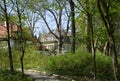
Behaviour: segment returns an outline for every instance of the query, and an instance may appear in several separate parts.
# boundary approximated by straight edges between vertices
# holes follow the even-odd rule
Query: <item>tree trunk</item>
[[[110,53],[109,51],[110,55],[112,55],[113,68],[114,70],[115,81],[118,81],[118,76],[119,78],[118,73],[119,75],[118,66],[117,53],[116,51],[114,38],[112,34],[110,32],[109,35],[109,40],[110,44],[109,42],[110,46]]]
[[[94,38],[94,30],[92,22],[92,15],[89,13],[86,14],[88,18],[87,20],[88,22],[88,24],[87,24],[90,30],[89,29],[90,34],[87,36],[91,37],[89,38],[91,47],[92,48],[91,52],[92,51],[93,58],[94,68],[94,79],[96,79],[96,50]]]
[[[23,60],[25,52],[25,50],[22,46],[22,54],[20,58],[21,68],[22,73],[22,77],[24,77],[24,65]]]
[[[92,53],[92,49],[91,38],[91,22],[90,24],[91,21],[89,17],[89,14],[86,14],[87,19],[86,22],[87,26],[86,31],[87,36],[86,43],[86,48],[89,53]]]
[[[9,24],[9,20],[7,12],[6,1],[7,0],[4,0],[4,4],[5,12],[4,10],[5,14],[6,21],[7,27],[8,39],[7,41],[8,43],[9,56],[10,68],[11,73],[14,74],[14,70],[13,63],[12,53],[10,43],[10,37]]]
[[[58,53],[59,55],[62,51],[62,41],[61,36],[58,40]]]
[[[118,81],[118,76],[119,78],[118,74],[119,70],[118,72],[118,63],[117,54],[115,46],[114,36],[113,36],[115,28],[114,30],[113,26],[114,26],[111,21],[109,13],[110,7],[112,2],[108,1],[109,2],[104,2],[104,0],[103,1],[99,0],[97,2],[97,3],[99,11],[105,26],[107,30],[107,33],[109,41],[109,54],[112,55],[112,60],[114,73],[115,81]]]
[[[73,53],[75,53],[75,40],[76,42],[75,37],[75,30],[76,32],[75,25],[75,15],[74,6],[75,8],[73,0],[69,0],[69,2],[71,10],[71,20],[72,32],[72,48],[71,48]]]
[[[20,32],[19,40],[21,47],[20,45],[22,55],[21,55],[20,59],[21,65],[22,77],[24,77],[24,65],[23,60],[25,52],[25,40],[23,36],[25,34],[23,34],[22,21],[21,17],[22,17],[21,13],[23,12],[20,12],[19,6],[17,1],[16,1],[17,15],[18,15],[19,23],[19,34]]]
[[[109,47],[109,42],[107,41],[104,46],[103,51],[105,55],[110,56],[111,56],[109,53],[110,48]]]

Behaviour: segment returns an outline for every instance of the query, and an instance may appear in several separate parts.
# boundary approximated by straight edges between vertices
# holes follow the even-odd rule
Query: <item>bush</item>
[[[4,48],[0,48],[0,69],[5,69],[9,67],[9,60],[8,55],[9,57],[8,53],[8,50]]]
[[[35,69],[40,69],[42,65],[41,64],[42,58],[43,60],[44,55],[40,54],[40,52],[36,50],[36,48],[34,46],[30,45],[29,44],[26,48],[24,58],[23,57],[24,64],[24,68],[27,69],[32,69],[30,68]],[[8,50],[9,49],[0,48],[0,69],[3,69],[4,70],[9,68],[9,60],[8,55],[9,57]],[[20,50],[16,50],[16,48],[12,48],[13,63],[15,69],[17,69],[21,67],[20,60],[21,55],[22,55]]]
[[[27,46],[25,52],[24,59],[23,57],[24,67],[26,69],[41,69],[39,68],[43,65],[41,65],[41,61],[43,57],[42,53],[41,55],[40,52],[33,47],[32,48],[32,44],[31,46]],[[13,50],[13,56],[14,64],[15,68],[20,68],[21,66],[20,67],[20,62],[21,52],[19,51]]]
[[[24,58],[24,65],[25,69],[32,69],[43,70],[47,71],[51,73],[54,73],[62,75],[80,76],[84,76],[93,77],[94,70],[93,63],[93,55],[88,53],[85,51],[81,49],[78,49],[75,54],[68,53],[63,55],[63,54],[55,56],[48,56],[44,54],[40,54],[39,50],[38,52],[31,44],[31,46],[27,46]],[[96,56],[97,72],[97,78],[102,78],[109,79],[107,80],[113,79],[113,75],[112,62],[111,57],[105,56],[105,55],[98,52],[97,52]],[[8,53],[7,49],[0,49],[0,68],[3,69],[8,69],[9,67]],[[17,69],[21,67],[20,64],[20,59],[21,53],[20,51],[12,50],[13,54],[14,67]],[[119,61],[119,67],[120,65],[120,59]]]
[[[49,72],[58,74],[63,75],[81,76],[84,76],[93,77],[94,70],[93,63],[93,58],[92,54],[90,54],[80,49],[74,54],[68,53],[69,54],[61,55],[47,57],[47,59],[44,59],[44,65],[45,69]],[[97,69],[97,76],[98,78],[113,79],[113,73],[112,64],[111,57],[105,56],[105,55],[98,52],[97,53],[96,59]]]
[[[110,79],[114,79],[113,72],[113,71],[112,67],[113,69],[112,64],[112,58],[109,56],[105,56],[104,54],[100,54],[98,53],[96,57],[97,69],[97,76],[100,78],[106,78],[110,80]]]
[[[71,53],[63,55],[54,56],[50,56],[47,60],[46,58],[44,62],[45,66],[45,69],[50,72],[55,73],[61,74],[64,75],[73,75],[80,76],[78,75],[83,75],[87,74],[85,75],[90,75],[92,70],[91,63],[92,65],[92,61],[91,54],[89,54],[86,52],[84,52],[80,50],[81,51],[79,51],[75,54],[71,54]],[[89,68],[89,70],[85,69],[88,68]]]
[[[11,74],[9,70],[0,70],[0,81],[32,81],[32,78],[31,78],[27,76],[26,76],[23,78],[22,79],[21,72],[15,72],[14,76],[13,74]]]

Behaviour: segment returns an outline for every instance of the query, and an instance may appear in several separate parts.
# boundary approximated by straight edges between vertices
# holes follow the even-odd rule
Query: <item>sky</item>
[[[49,31],[46,25],[42,19],[41,19],[36,23],[35,27],[36,25],[36,30],[35,35],[38,36],[40,32],[41,33],[44,33],[49,32]],[[56,29],[57,25],[56,27],[55,19],[53,18],[53,14],[52,16],[48,11],[46,14],[46,19],[51,29],[51,30]],[[67,18],[67,17],[68,16],[64,15],[62,17],[62,28],[66,29],[67,25],[66,27],[67,21],[66,22]]]

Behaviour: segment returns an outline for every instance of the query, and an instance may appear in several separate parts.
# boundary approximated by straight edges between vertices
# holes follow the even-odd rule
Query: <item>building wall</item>
[[[54,48],[55,47],[55,43],[47,43],[49,44],[44,44],[42,45],[46,46],[47,50],[48,48],[49,50]]]
[[[47,49],[52,50],[58,50],[58,40],[53,34],[49,33],[45,35],[40,35],[41,42]],[[71,42],[69,38],[71,36],[69,35],[68,34],[68,38],[63,44],[62,51],[69,51],[71,49],[70,46],[70,42]],[[56,32],[55,34],[57,35]]]

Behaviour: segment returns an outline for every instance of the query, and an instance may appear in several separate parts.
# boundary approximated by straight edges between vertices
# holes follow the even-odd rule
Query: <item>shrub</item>
[[[35,47],[31,45],[27,45],[25,52],[24,59],[23,57],[24,64],[24,68],[27,69],[32,69],[30,68],[35,69],[43,69],[42,66],[43,65],[44,65],[42,61],[44,61],[42,60],[48,56],[40,54],[40,52],[38,49],[37,51]],[[9,49],[1,48],[0,48],[0,69],[8,69],[9,67],[9,60],[8,55],[9,57],[8,50]],[[21,55],[22,55],[20,50],[16,50],[16,48],[12,48],[12,52],[13,60],[14,68],[17,69],[21,67],[20,63],[20,59]]]
[[[5,69],[9,67],[9,60],[8,55],[9,57],[8,53],[8,50],[4,48],[0,48],[0,69]]]
[[[92,68],[90,66],[92,62],[92,60],[91,55],[86,52],[85,52],[81,50],[80,50],[75,54],[71,54],[71,53],[63,55],[54,56],[50,56],[47,60],[46,58],[44,62],[45,66],[45,69],[50,72],[55,73],[61,74],[64,75],[78,75],[76,76],[80,75],[91,74]],[[86,70],[86,68],[89,68],[89,70]]]
[[[53,56],[49,56],[44,54],[40,54],[40,52],[35,49],[31,46],[27,46],[24,58],[24,65],[25,69],[35,69],[44,70],[53,73],[55,73],[63,75],[80,76],[84,76],[93,77],[93,73],[94,69],[93,64],[93,55],[81,49],[78,49],[75,54],[68,53],[63,55],[64,54]],[[97,51],[96,58],[97,74],[97,78],[102,78],[109,79],[107,80],[113,79],[113,75],[112,62],[111,57],[105,56],[105,55],[98,52]],[[5,69],[9,68],[8,51],[4,49],[0,49],[0,67],[1,69]],[[18,68],[20,68],[20,59],[21,53],[20,51],[12,50],[13,54],[14,67],[17,69]],[[120,65],[120,59],[119,61],[119,67]]]
[[[39,51],[35,50],[34,47],[30,46],[27,46],[25,52],[24,59],[23,57],[24,67],[26,69],[32,69],[30,68],[35,69],[40,69],[41,65],[41,61],[40,63],[41,59],[42,61],[43,55],[41,55]],[[15,68],[20,68],[21,66],[20,67],[20,62],[21,52],[16,50],[13,50],[13,59]]]
[[[93,55],[88,53],[87,52],[80,49],[74,54],[68,53],[69,54],[61,55],[47,57],[47,59],[44,59],[44,66],[45,68],[48,72],[55,73],[63,75],[81,76],[84,76],[93,77],[93,73],[94,69],[93,64]],[[113,73],[112,64],[111,57],[105,56],[105,55],[98,52],[97,51],[96,60],[97,72],[97,76],[98,78],[113,79]]]
[[[104,54],[100,54],[98,53],[96,57],[97,69],[97,76],[100,78],[104,78],[111,79],[115,78],[113,76],[113,70],[112,67],[113,69],[112,64],[112,58],[109,56],[105,56]]]
[[[21,72],[15,72],[14,76],[13,74],[11,74],[9,70],[0,70],[0,81],[32,81],[32,78],[31,78],[27,76],[26,76],[23,78],[22,79]]]

